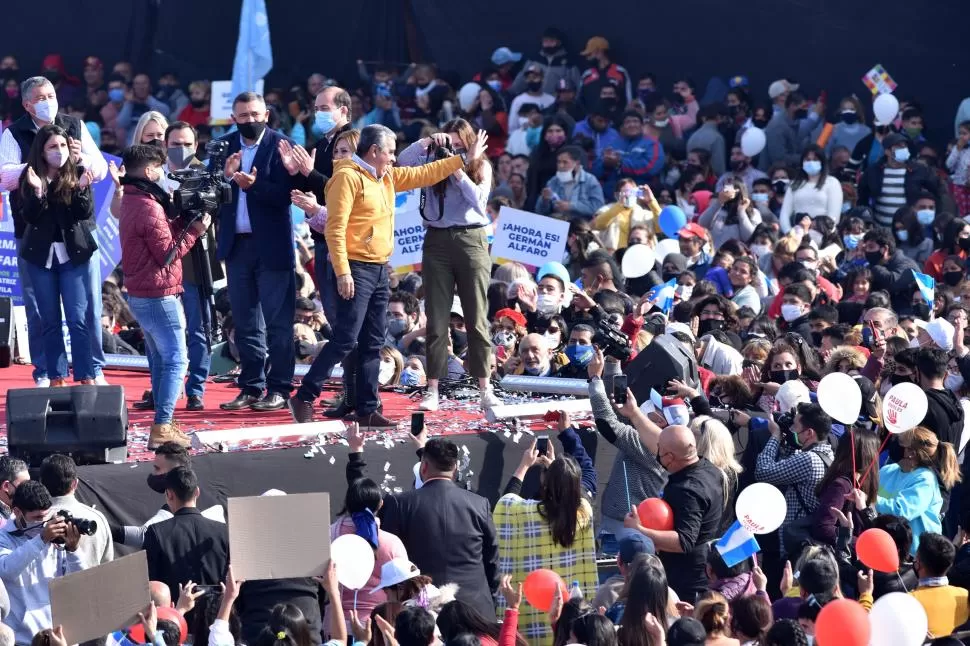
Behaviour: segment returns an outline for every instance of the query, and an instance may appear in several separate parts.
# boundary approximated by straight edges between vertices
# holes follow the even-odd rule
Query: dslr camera
[[[228,141],[212,140],[205,147],[210,160],[209,167],[199,166],[173,171],[168,176],[179,183],[179,187],[173,192],[173,202],[176,214],[190,222],[205,213],[214,215],[220,206],[232,201],[232,190],[223,173],[228,149]]]
[[[75,527],[81,535],[85,535],[90,536],[95,534],[97,530],[97,521],[75,517],[68,511],[61,509],[55,515],[61,518]],[[65,543],[64,539],[54,539],[53,543],[61,544]]]
[[[444,145],[438,145],[433,139],[427,148],[428,161],[436,161],[448,158],[455,155],[456,153],[451,143]]]
[[[773,419],[780,429],[782,445],[794,451],[800,450],[792,430],[795,418],[795,410],[787,412],[776,412],[772,413]]]
[[[601,319],[597,322],[595,327],[596,331],[592,342],[601,349],[605,355],[615,358],[622,362],[628,361],[632,353],[632,344],[629,338],[622,332],[620,328],[607,317]]]

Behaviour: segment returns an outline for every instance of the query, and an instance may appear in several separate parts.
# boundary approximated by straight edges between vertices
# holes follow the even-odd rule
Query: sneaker
[[[481,392],[481,399],[480,406],[482,410],[488,410],[497,406],[503,405],[503,401],[497,397],[491,389]]]
[[[105,386],[109,385],[109,384],[103,374],[100,374],[95,377],[94,383],[97,385],[101,386]]]
[[[426,411],[437,411],[439,406],[439,396],[437,391],[428,389],[425,393],[419,405],[417,410]]]
[[[174,442],[182,446],[187,447],[191,446],[191,440],[188,435],[182,432],[178,424],[173,422],[158,424],[152,424],[148,444],[148,449],[151,450],[155,449],[166,442]]]
[[[376,411],[368,414],[358,414],[347,418],[351,421],[356,421],[361,428],[380,429],[388,429],[397,427],[397,422],[391,420],[376,412]]]
[[[51,383],[50,379],[47,377],[40,377],[35,380],[35,387],[42,388],[46,388],[50,387]]]
[[[309,423],[313,421],[313,403],[305,401],[294,395],[287,400],[286,405],[290,412],[295,423],[301,424],[305,423]]]

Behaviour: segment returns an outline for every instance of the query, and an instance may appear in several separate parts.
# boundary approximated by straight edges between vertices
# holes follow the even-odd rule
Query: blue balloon
[[[687,224],[687,216],[681,208],[675,205],[669,205],[664,207],[659,216],[659,225],[664,234],[669,238],[677,238],[679,230]]]

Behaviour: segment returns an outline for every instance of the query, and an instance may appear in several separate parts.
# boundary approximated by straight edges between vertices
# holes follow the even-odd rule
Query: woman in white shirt
[[[820,215],[828,215],[837,225],[840,219],[843,196],[840,181],[828,175],[828,164],[824,151],[818,146],[813,144],[807,147],[802,156],[801,167],[796,174],[784,198],[779,216],[779,220],[782,232],[787,235],[791,229],[794,214],[807,214],[813,218]]]

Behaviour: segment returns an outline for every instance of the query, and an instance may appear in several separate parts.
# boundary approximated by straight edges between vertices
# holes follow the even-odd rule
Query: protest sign
[[[890,94],[896,89],[897,84],[881,64],[877,64],[867,72],[862,78],[863,83],[869,88],[874,97],[882,94]]]
[[[396,273],[406,273],[410,271],[419,271],[421,267],[423,246],[426,230],[419,210],[420,202],[420,190],[414,190],[404,193],[398,193],[396,197],[395,206],[393,251],[390,263]]]
[[[232,108],[232,102],[234,98],[231,79],[224,81],[212,81],[210,95],[210,124],[226,124],[231,122]],[[264,88],[264,83],[263,79],[256,80],[255,89],[256,93],[262,95]]]
[[[491,256],[499,264],[512,261],[521,263],[534,269],[550,261],[561,262],[564,252],[569,229],[569,222],[503,206],[495,225],[494,241],[492,245]]]

